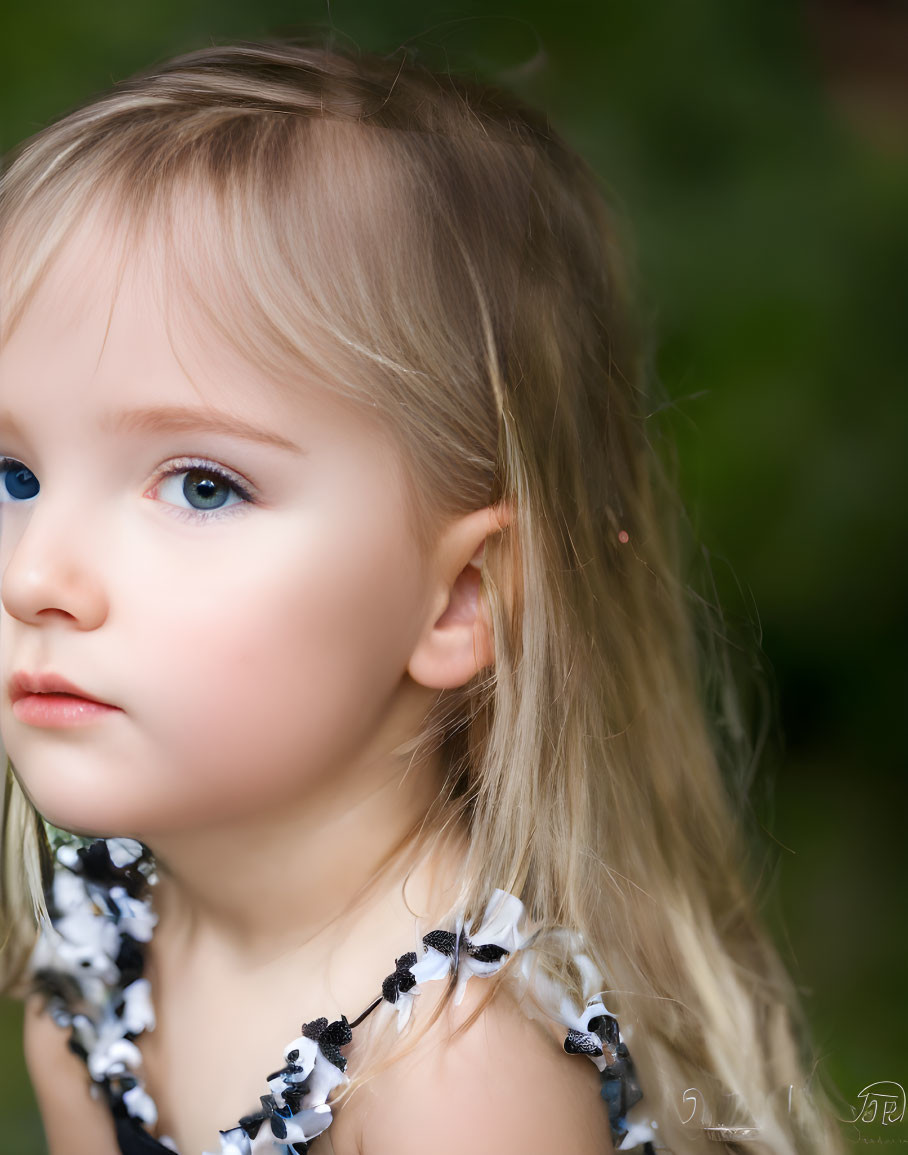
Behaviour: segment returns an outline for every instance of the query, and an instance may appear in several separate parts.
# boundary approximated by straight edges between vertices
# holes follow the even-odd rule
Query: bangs
[[[118,283],[127,264],[136,260],[151,277],[171,333],[206,334],[281,385],[304,381],[328,388],[350,401],[365,402],[364,369],[381,365],[398,374],[409,369],[390,355],[369,301],[388,297],[368,284],[367,271],[385,267],[363,250],[366,243],[389,228],[357,228],[364,199],[373,214],[400,201],[384,189],[375,151],[367,149],[363,129],[310,120],[294,124],[291,138],[285,120],[247,119],[183,134],[175,144],[169,127],[88,141],[32,177],[27,197],[11,181],[0,204],[0,290],[4,304],[0,341],[8,341],[52,266],[85,228],[104,238],[104,256],[119,268]]]

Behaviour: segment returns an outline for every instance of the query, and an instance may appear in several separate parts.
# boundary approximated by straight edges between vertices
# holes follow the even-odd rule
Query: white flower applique
[[[511,955],[521,950],[532,936],[524,929],[526,914],[524,905],[516,896],[497,888],[493,893],[478,927],[461,934],[457,971],[458,981],[454,996],[455,1006],[462,1002],[468,980],[473,976],[488,977],[500,970]]]
[[[493,893],[478,927],[465,930],[461,924],[456,931],[435,930],[423,937],[421,958],[416,952],[408,952],[397,959],[394,972],[385,979],[382,985],[382,996],[385,1001],[395,1006],[398,1012],[398,1030],[403,1030],[409,1019],[418,989],[425,982],[448,978],[454,972],[457,976],[457,985],[454,996],[455,1005],[462,1003],[467,983],[472,976],[488,977],[501,969],[511,955],[522,948],[531,936],[523,929],[526,914],[524,905],[517,897],[497,888]]]

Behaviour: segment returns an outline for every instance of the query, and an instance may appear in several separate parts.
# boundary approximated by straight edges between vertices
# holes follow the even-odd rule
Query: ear
[[[508,506],[501,504],[470,512],[456,519],[447,526],[436,544],[430,568],[430,580],[434,586],[425,627],[416,644],[406,670],[413,680],[429,688],[448,689],[463,685],[480,670],[494,663],[494,653],[490,622],[480,596],[481,568],[486,540],[509,524],[511,516]]]

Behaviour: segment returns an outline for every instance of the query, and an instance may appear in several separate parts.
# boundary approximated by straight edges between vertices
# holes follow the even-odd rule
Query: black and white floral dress
[[[331,1093],[347,1081],[345,1050],[357,1026],[383,1003],[392,1005],[402,1030],[423,984],[456,976],[455,1000],[461,999],[469,978],[493,975],[504,965],[516,966],[533,986],[534,1002],[567,1030],[563,1048],[568,1054],[588,1056],[601,1073],[601,1090],[616,1150],[655,1155],[658,1124],[645,1116],[631,1058],[616,1020],[595,992],[600,980],[588,958],[579,952],[574,956],[590,995],[581,1008],[536,974],[523,904],[515,896],[496,890],[478,926],[436,930],[423,937],[421,951],[401,954],[371,1005],[352,1021],[319,1019],[306,1023],[283,1050],[282,1065],[265,1079],[259,1105],[220,1133],[219,1155],[289,1155],[306,1152],[314,1142],[313,1155],[330,1153]],[[152,855],[141,843],[128,839],[85,839],[70,836],[58,838],[53,879],[47,895],[50,922],[42,928],[31,962],[32,985],[42,995],[56,1024],[70,1032],[69,1047],[86,1063],[93,1097],[105,1099],[111,1110],[122,1155],[173,1155],[178,1146],[167,1135],[153,1137],[158,1111],[143,1083],[141,1053],[135,1041],[155,1024],[149,980],[143,976],[144,951],[157,921],[150,901],[156,877]]]

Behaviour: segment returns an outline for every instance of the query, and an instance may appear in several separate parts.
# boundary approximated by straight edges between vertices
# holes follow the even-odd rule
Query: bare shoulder
[[[42,1117],[50,1155],[119,1155],[111,1119],[104,1104],[93,1099],[90,1094],[90,1078],[83,1062],[68,1049],[66,1031],[57,1026],[43,1007],[41,999],[33,996],[25,1001],[24,1032],[24,1050],[26,1063]]]
[[[446,1011],[419,1040],[411,1052],[379,1074],[351,1097],[346,1107],[351,1111],[337,1139],[356,1136],[356,1142],[334,1143],[338,1155],[356,1150],[362,1155],[423,1155],[427,1147],[436,1155],[460,1155],[465,1150],[495,1151],[499,1155],[550,1155],[554,1151],[571,1151],[573,1155],[609,1155],[613,1151],[606,1107],[600,1096],[598,1071],[584,1056],[569,1056],[539,1024],[530,1020],[503,990],[479,1012],[474,1021],[464,1029],[483,992],[469,990],[462,1006]]]

